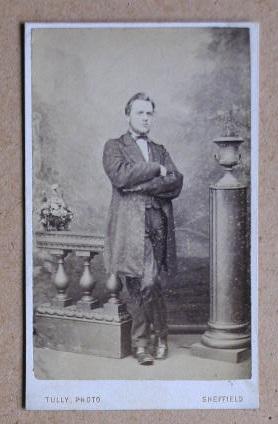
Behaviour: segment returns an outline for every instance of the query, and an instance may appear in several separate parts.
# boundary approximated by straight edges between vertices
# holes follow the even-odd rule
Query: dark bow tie
[[[148,136],[145,134],[141,134],[143,135],[139,135],[135,137],[136,142],[138,139],[143,139],[147,141],[148,141]]]

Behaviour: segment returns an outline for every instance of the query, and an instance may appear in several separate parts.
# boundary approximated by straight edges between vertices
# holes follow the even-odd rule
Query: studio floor
[[[34,368],[36,377],[40,379],[76,380],[97,380],[114,379],[121,380],[125,379],[136,380],[219,380],[246,379],[250,378],[251,372],[251,360],[248,359],[240,363],[232,363],[196,357],[191,354],[190,347],[193,343],[200,341],[200,335],[179,335],[169,335],[169,356],[166,360],[160,361],[155,361],[154,365],[150,366],[145,366],[139,365],[131,355],[122,359],[115,359],[57,351],[49,349],[35,348],[34,353]]]

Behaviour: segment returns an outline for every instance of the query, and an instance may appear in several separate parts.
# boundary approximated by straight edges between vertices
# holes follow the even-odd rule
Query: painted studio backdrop
[[[209,186],[223,176],[223,171],[214,157],[217,149],[212,140],[223,135],[223,118],[228,111],[232,111],[238,134],[245,140],[241,147],[242,161],[234,172],[242,182],[249,183],[250,175],[250,72],[249,33],[247,29],[229,28],[107,29],[36,29],[32,36],[33,183],[33,220],[34,230],[40,229],[39,214],[43,197],[49,195],[52,184],[59,184],[64,193],[64,199],[74,212],[71,231],[104,234],[107,211],[111,196],[111,186],[102,166],[102,155],[104,144],[108,139],[118,137],[126,131],[127,125],[124,113],[124,107],[128,99],[134,94],[141,91],[148,93],[156,102],[156,111],[151,138],[167,148],[178,168],[184,174],[184,186],[180,197],[173,202],[175,218],[179,270],[175,281],[165,281],[165,293],[168,305],[170,324],[201,325],[208,321],[209,311]],[[34,248],[34,306],[52,297],[56,290],[49,283],[49,277],[56,265],[48,254]],[[80,294],[77,282],[83,266],[79,259],[72,255],[66,259],[70,281],[69,288],[70,296],[76,299]],[[103,300],[107,294],[104,288],[106,277],[102,258],[100,254],[94,261],[97,283],[94,293]]]

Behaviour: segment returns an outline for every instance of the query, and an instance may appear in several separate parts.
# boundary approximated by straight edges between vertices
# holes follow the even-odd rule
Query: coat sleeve
[[[169,174],[165,177],[156,177],[149,182],[144,183],[140,185],[141,189],[141,193],[144,193],[155,197],[167,199],[173,199],[179,196],[183,185],[183,175],[179,173],[175,172],[175,174]]]
[[[162,164],[166,167],[167,171],[167,175],[165,177],[159,176],[152,179],[133,188],[135,192],[136,191],[150,195],[160,198],[168,199],[172,199],[176,197],[180,194],[183,184],[183,176],[177,169],[174,163],[169,154],[163,146],[161,146],[162,150]]]
[[[117,140],[109,140],[105,145],[103,155],[103,165],[106,173],[114,186],[118,188],[128,188],[148,181],[160,174],[160,167],[159,163],[142,161],[134,163],[128,161],[124,156]]]

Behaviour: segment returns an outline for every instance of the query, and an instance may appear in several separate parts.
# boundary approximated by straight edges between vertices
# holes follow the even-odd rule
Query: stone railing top
[[[36,239],[36,246],[39,248],[50,249],[57,250],[80,251],[102,252],[104,248],[104,236],[100,235],[84,233],[76,233],[68,231],[51,231],[47,232],[39,231],[35,233]]]

